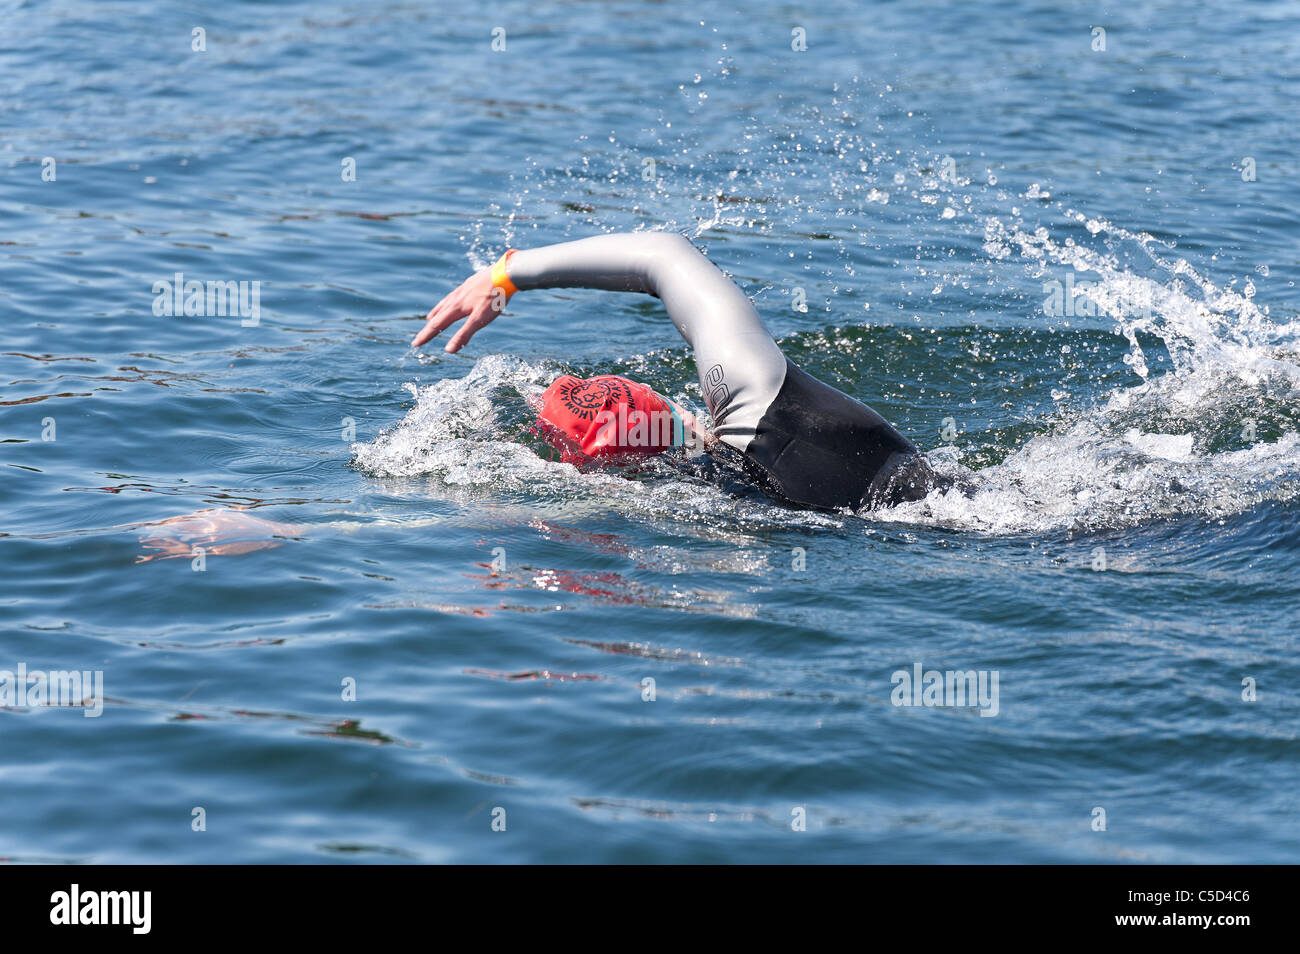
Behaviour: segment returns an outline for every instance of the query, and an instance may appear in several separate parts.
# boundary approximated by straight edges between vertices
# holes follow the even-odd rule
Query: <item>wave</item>
[[[998,464],[973,473],[962,468],[953,447],[932,454],[939,468],[978,486],[974,493],[944,492],[892,510],[889,519],[994,532],[1110,529],[1180,514],[1219,518],[1251,509],[1268,500],[1290,501],[1300,493],[1300,321],[1275,319],[1253,301],[1254,285],[1248,281],[1240,291],[1214,284],[1183,259],[1168,258],[1155,238],[1070,212],[1090,233],[1137,248],[1152,262],[1157,278],[1121,266],[1116,253],[1053,240],[1047,230],[1009,227],[993,216],[986,221],[985,250],[993,259],[1018,254],[1030,261],[1033,278],[1048,278],[1061,266],[1083,275],[1090,304],[1083,321],[1110,319],[1129,345],[1123,360],[1138,380],[1112,389],[1094,407],[1068,409],[1054,428],[1035,437]],[[1156,374],[1151,366],[1168,358],[1170,369]]]

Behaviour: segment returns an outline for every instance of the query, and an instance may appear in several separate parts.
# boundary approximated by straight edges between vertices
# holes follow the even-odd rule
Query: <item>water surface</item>
[[[234,3],[200,6],[5,2],[0,9],[0,316],[0,623],[4,668],[103,670],[104,714],[34,706],[0,709],[0,855],[17,861],[351,862],[1280,862],[1297,856],[1295,615],[1300,588],[1300,369],[1295,158],[1299,17],[1293,4],[852,4],[524,4]],[[977,491],[863,515],[798,512],[664,463],[630,474],[581,474],[538,453],[522,395],[560,374],[625,373],[699,409],[692,357],[653,299],[571,290],[523,294],[459,356],[406,347],[429,305],[504,249],[646,227],[686,233],[746,289],[789,356],[812,373],[873,405]],[[998,672],[999,713],[892,704],[893,673],[922,668]],[[186,279],[260,282],[259,320],[155,315],[154,283]],[[1065,283],[1090,290],[1063,315],[1049,300]]]

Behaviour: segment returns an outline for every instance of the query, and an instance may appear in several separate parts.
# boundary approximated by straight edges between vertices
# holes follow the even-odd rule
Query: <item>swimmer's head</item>
[[[604,375],[583,379],[566,375],[557,379],[542,394],[537,407],[539,429],[545,439],[560,451],[565,462],[580,464],[595,460],[626,462],[659,453],[683,442],[682,421],[673,404],[647,386],[616,375]]]

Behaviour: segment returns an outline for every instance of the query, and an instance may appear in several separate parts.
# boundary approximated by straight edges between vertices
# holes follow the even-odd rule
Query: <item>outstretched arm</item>
[[[744,451],[763,413],[783,385],[787,362],[742,290],[729,280],[683,237],[672,233],[648,232],[604,235],[510,254],[493,269],[482,269],[430,310],[425,326],[411,342],[417,348],[462,318],[469,318],[446,345],[445,351],[455,353],[498,314],[513,291],[553,287],[579,287],[647,293],[660,298],[678,331],[694,350],[705,401],[714,418],[716,434],[726,442]]]

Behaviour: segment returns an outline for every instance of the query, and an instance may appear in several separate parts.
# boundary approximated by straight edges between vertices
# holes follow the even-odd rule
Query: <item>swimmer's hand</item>
[[[447,343],[444,350],[450,354],[460,350],[476,332],[493,321],[504,308],[507,297],[500,288],[494,287],[490,268],[484,268],[468,278],[456,289],[446,296],[428,313],[425,325],[410,343],[412,347],[419,348],[457,321],[468,316],[468,320]]]

